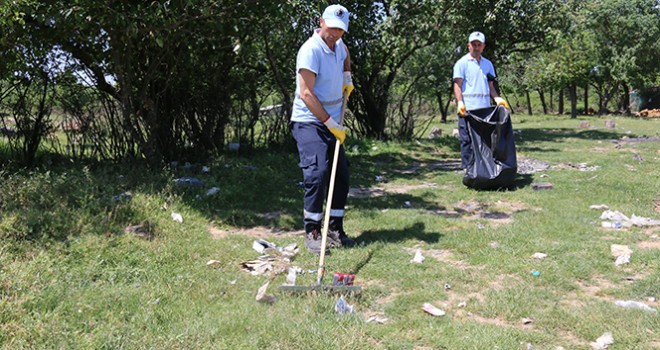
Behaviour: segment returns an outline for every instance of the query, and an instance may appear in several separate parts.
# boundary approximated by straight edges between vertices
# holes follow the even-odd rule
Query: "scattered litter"
[[[480,223],[477,223],[476,226],[478,229],[484,229],[485,227],[486,226]]]
[[[181,178],[175,179],[174,182],[176,185],[183,186],[187,186],[200,187],[204,185],[204,183],[202,180],[192,177],[183,177]]]
[[[128,202],[132,200],[132,194],[129,192],[125,192],[115,195],[113,195],[113,202],[116,203],[121,203]]]
[[[376,175],[378,176],[375,176],[375,181],[380,182],[387,182],[387,180],[384,176],[380,175]]]
[[[452,129],[452,137],[460,138],[459,137],[460,134],[458,129]]]
[[[346,302],[343,295],[338,299],[338,300],[335,305],[335,311],[339,314],[353,314],[354,312],[354,307]]]
[[[656,298],[654,297],[650,297],[646,299],[648,300],[646,301],[651,302],[656,302]]]
[[[596,342],[591,342],[590,344],[593,349],[598,350],[603,350],[607,349],[610,345],[614,343],[614,340],[611,332],[607,332],[597,339]]]
[[[605,210],[600,217],[601,220],[608,220],[621,223],[622,227],[629,227],[636,226],[640,227],[651,226],[660,226],[660,220],[651,219],[644,217],[636,216],[634,213],[630,218],[623,214],[617,211]]]
[[[359,150],[359,146],[357,145],[353,145],[350,149],[352,150],[350,151],[357,152]]]
[[[612,222],[610,221],[605,221],[601,222],[601,227],[605,228],[609,228],[618,229],[622,227],[622,226],[621,222],[617,221]]]
[[[451,285],[449,283],[445,283],[444,285],[444,289],[446,290],[450,290],[451,289]]]
[[[546,182],[542,183],[532,183],[531,186],[533,190],[549,190],[553,189],[553,184],[551,183]]]
[[[430,132],[428,136],[428,139],[434,139],[440,137],[442,133],[442,131],[440,128],[436,127],[434,127]]]
[[[210,168],[207,166],[203,166],[201,170],[204,173],[208,173],[210,172]]]
[[[286,279],[286,284],[284,285],[295,286],[296,284],[296,280],[298,269],[294,267],[289,267],[288,269],[288,273]]]
[[[422,309],[424,311],[434,316],[443,316],[447,313],[446,312],[436,307],[429,303],[424,303]]]
[[[183,223],[183,218],[181,214],[179,213],[172,212],[171,214],[171,218],[175,221],[181,223]]]
[[[420,264],[425,260],[425,258],[422,254],[420,249],[418,248],[413,259],[410,260],[411,263],[415,263]]]
[[[619,266],[630,262],[630,258],[633,252],[628,246],[622,245],[612,244],[610,248],[611,248],[611,254],[616,260],[614,265]]]
[[[538,172],[544,171],[550,168],[549,163],[544,161],[533,159],[525,158],[521,158],[517,160],[517,174],[532,174]]]
[[[221,262],[217,260],[209,260],[206,265],[209,266],[215,266],[220,265]]]
[[[278,274],[287,271],[292,261],[299,250],[296,243],[292,243],[284,247],[280,247],[270,242],[262,240],[255,240],[253,243],[253,249],[260,253],[265,255],[260,256],[254,260],[241,262],[240,264],[243,268],[243,270],[253,275],[264,275],[269,273]]]
[[[148,240],[152,240],[154,237],[154,235],[152,231],[151,226],[149,223],[147,223],[143,225],[131,225],[127,226],[124,230],[125,233],[132,233],[141,238]]]
[[[304,182],[300,181],[301,182],[295,182],[296,184],[296,186],[301,187],[305,187],[305,186]]]
[[[610,208],[606,205],[604,204],[601,204],[597,205],[592,205],[588,208],[593,209],[608,209]]]
[[[618,300],[614,303],[618,306],[631,309],[639,309],[647,311],[656,312],[657,310],[641,302],[639,302],[631,300]]]
[[[237,152],[240,148],[240,143],[232,142],[233,143],[228,143],[228,150],[230,151]]]
[[[212,196],[218,193],[220,189],[217,187],[212,187],[206,192],[206,196]]]
[[[366,319],[365,323],[373,323],[384,324],[390,320],[385,316],[381,315],[375,315]]]
[[[533,323],[534,320],[531,318],[522,318],[521,321],[522,324],[524,325],[528,325],[532,323]]]
[[[526,346],[526,350],[531,350],[533,349],[533,345],[531,343],[527,343]]]
[[[268,281],[258,289],[255,299],[259,302],[270,304],[274,303],[276,301],[276,297],[272,294],[266,295],[267,289],[269,285],[270,281]]]
[[[489,247],[493,248],[497,248],[499,247],[499,243],[495,241],[493,241],[488,244],[489,246]]]
[[[404,204],[405,207],[412,208],[413,206],[412,202],[410,201],[405,201]]]
[[[467,306],[467,302],[465,301],[461,301],[457,306],[460,308],[466,307]]]
[[[532,257],[534,259],[542,260],[545,259],[548,255],[544,253],[537,252],[533,254]]]
[[[378,147],[376,146],[372,146],[372,148],[370,149],[374,150],[378,150]]]
[[[276,246],[275,244],[264,240],[259,239],[254,241],[253,240],[252,248],[259,253],[263,254],[266,249],[269,248],[275,248]]]
[[[160,302],[160,298],[158,298],[156,299],[147,303],[150,305],[155,305],[159,303]]]
[[[353,274],[344,273],[338,272],[334,272],[332,286],[352,286],[354,283],[355,275]]]
[[[561,169],[565,169],[569,168],[576,169],[580,171],[595,171],[601,168],[599,167],[601,166],[590,166],[592,167],[587,166],[587,163],[572,163],[568,162],[570,163],[561,163],[555,166],[554,167],[554,168]]]
[[[532,270],[532,275],[536,277],[540,276],[540,272],[536,270],[534,270],[533,272]]]
[[[234,285],[237,283],[237,280],[233,280],[229,281],[229,284]]]

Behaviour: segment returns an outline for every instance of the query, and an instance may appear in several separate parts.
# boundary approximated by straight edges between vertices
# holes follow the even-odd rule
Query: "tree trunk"
[[[544,92],[542,88],[538,88],[540,89],[537,89],[540,99],[541,105],[542,103],[543,112],[544,114],[548,114],[547,104],[546,104]]]
[[[533,114],[532,108],[530,95],[528,90],[525,92],[526,96],[527,104],[528,114],[531,115]]]
[[[588,88],[589,86],[587,82],[584,87],[584,114],[586,115],[590,114],[589,112],[588,93]]]
[[[564,113],[564,90],[562,87],[559,91],[558,111],[558,113],[561,115],[565,114]]]
[[[630,115],[631,114],[630,101],[630,93],[629,88],[626,82],[622,82],[623,94],[623,106],[622,110],[626,115]]]
[[[550,111],[553,112],[554,110],[553,100],[554,90],[551,88],[549,92],[550,107]]]
[[[577,87],[575,83],[571,83],[569,90],[571,103],[571,118],[573,119],[577,117]]]
[[[444,103],[443,102],[442,95],[440,92],[436,92],[436,98],[441,114],[441,121],[444,123],[448,122],[447,121],[447,112],[444,108],[443,110]]]

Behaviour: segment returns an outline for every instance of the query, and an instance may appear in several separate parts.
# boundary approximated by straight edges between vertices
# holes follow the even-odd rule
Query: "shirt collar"
[[[334,53],[328,46],[325,41],[319,36],[320,28],[316,28],[318,29],[315,29],[313,37],[321,46],[325,53]]]

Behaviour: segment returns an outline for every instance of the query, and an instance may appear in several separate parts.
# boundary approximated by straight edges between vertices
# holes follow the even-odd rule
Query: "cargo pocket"
[[[320,183],[318,168],[318,162],[316,153],[311,155],[307,155],[301,156],[301,160],[298,166],[303,170],[304,184],[311,184]]]

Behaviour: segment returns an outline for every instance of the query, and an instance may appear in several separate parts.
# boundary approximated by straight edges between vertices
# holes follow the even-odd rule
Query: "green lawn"
[[[301,233],[302,192],[295,148],[284,151],[258,151],[250,159],[229,154],[206,164],[151,169],[141,165],[72,165],[23,170],[0,169],[0,348],[127,349],[526,349],[530,343],[533,349],[591,349],[590,343],[610,331],[615,341],[608,349],[656,349],[660,347],[660,312],[628,309],[615,305],[615,300],[634,300],[660,310],[660,252],[660,227],[601,229],[601,209],[588,208],[602,203],[626,215],[660,219],[660,121],[625,117],[595,117],[533,116],[513,115],[519,161],[547,162],[549,169],[517,177],[517,190],[478,192],[464,187],[457,169],[458,141],[450,136],[456,122],[434,125],[442,129],[442,138],[401,143],[346,139],[354,192],[350,199],[345,227],[360,245],[354,249],[334,250],[327,260],[326,284],[331,282],[333,271],[356,273],[356,283],[365,288],[361,296],[349,295],[346,300],[356,308],[354,315],[338,315],[334,310],[337,294],[293,295],[278,291],[287,275],[255,276],[241,270],[240,263],[260,256],[252,247],[253,239],[262,238],[282,246],[295,242],[301,249],[292,264],[306,270],[318,268],[318,258],[305,250]],[[629,263],[616,267],[609,247],[613,244],[627,245],[633,252]],[[256,290],[270,279],[276,302],[268,305],[255,301]],[[201,187],[178,186],[173,180],[187,175],[205,181]],[[447,313],[436,318],[421,310],[427,301]],[[148,225],[148,233],[142,236],[123,231],[127,225]],[[308,273],[297,276],[299,285],[313,285],[316,275]],[[552,182],[552,190],[533,190],[531,183]],[[417,248],[427,258],[422,264],[410,263]],[[374,314],[386,318],[384,323],[365,321]],[[181,213],[184,223],[173,222],[171,213]],[[542,261],[531,257],[537,251],[549,255]],[[615,129],[605,128],[605,119],[615,120]],[[219,187],[217,195],[205,196],[210,187]],[[388,181],[376,181],[378,174]]]

